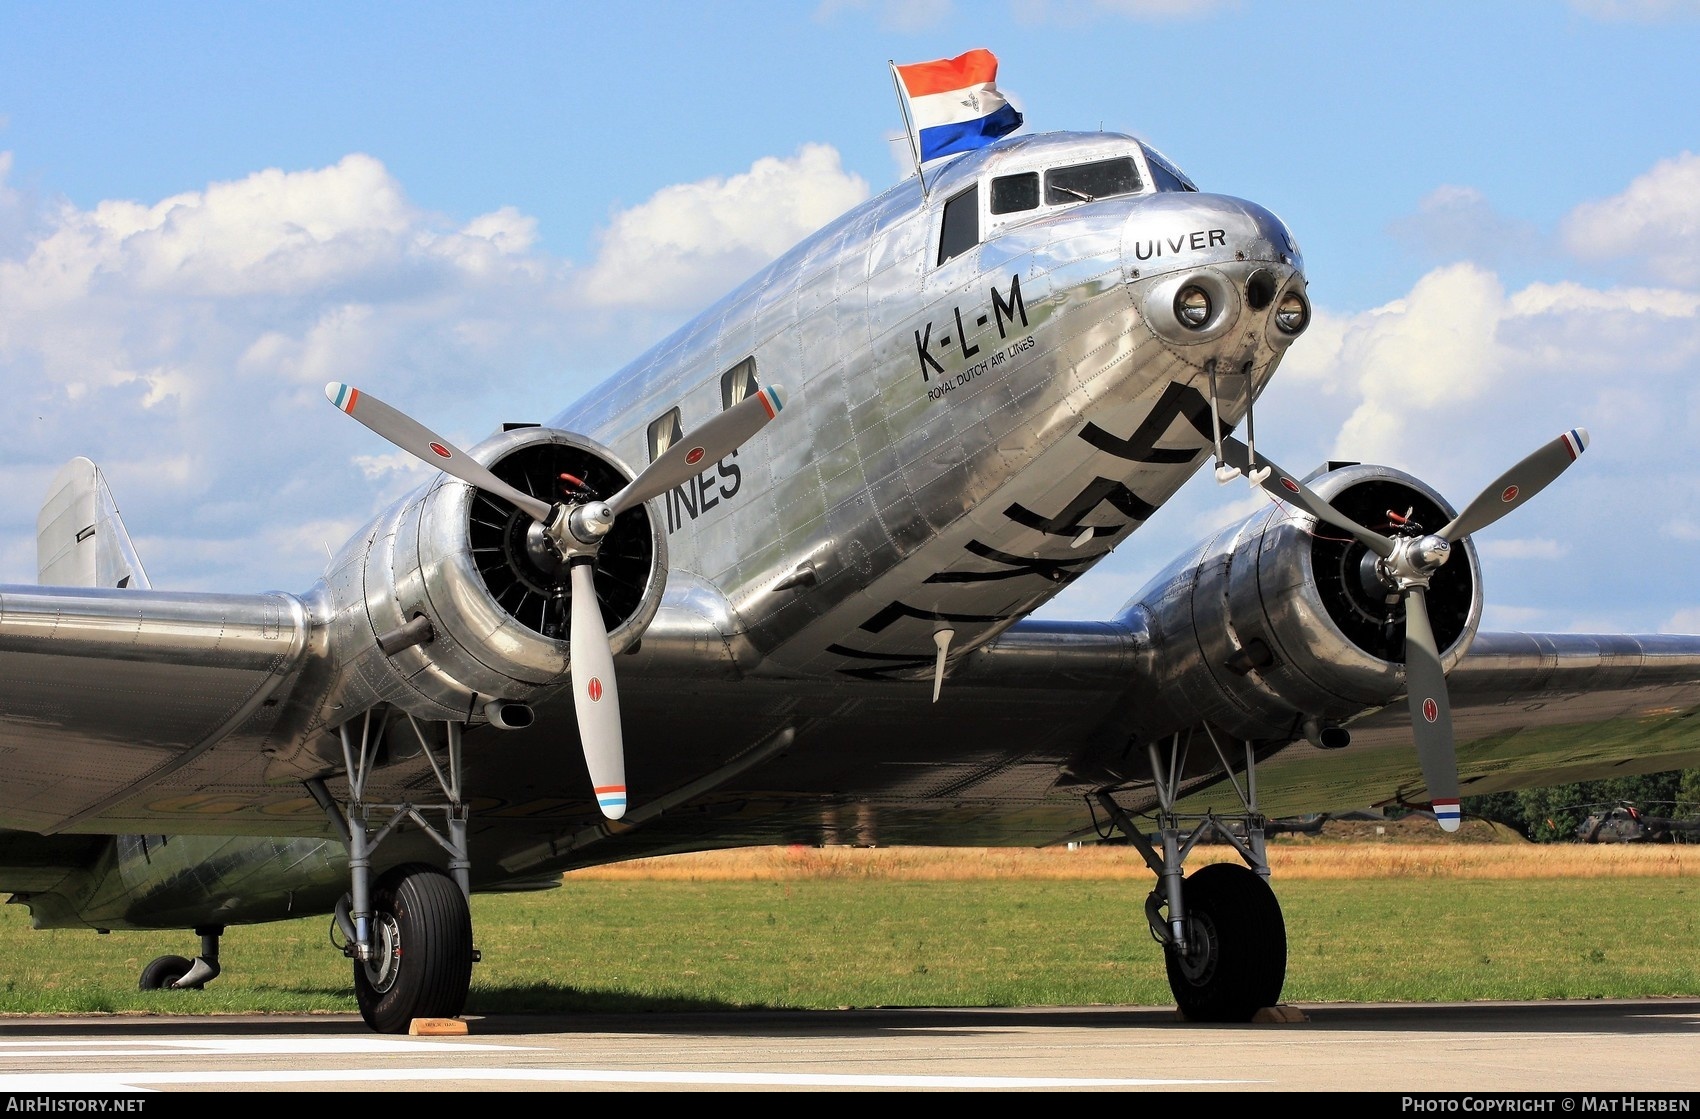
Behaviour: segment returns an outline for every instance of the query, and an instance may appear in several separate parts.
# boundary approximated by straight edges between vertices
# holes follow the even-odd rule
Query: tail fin
[[[152,587],[121,519],[120,513],[99,468],[90,459],[79,457],[71,460],[54,476],[38,518],[38,581],[39,585],[130,588]]]

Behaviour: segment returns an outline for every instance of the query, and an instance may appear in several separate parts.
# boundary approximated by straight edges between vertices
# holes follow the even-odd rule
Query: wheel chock
[[[1295,1007],[1283,1004],[1259,1009],[1250,1021],[1257,1024],[1278,1024],[1301,1023],[1309,1021],[1308,1016]]]
[[[438,1036],[467,1035],[469,1026],[465,1020],[452,1018],[415,1018],[411,1020],[408,1032],[409,1036]]]

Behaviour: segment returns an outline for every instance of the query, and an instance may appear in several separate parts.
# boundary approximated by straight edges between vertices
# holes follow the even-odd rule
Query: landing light
[[[1212,304],[1209,296],[1200,286],[1188,285],[1178,292],[1175,301],[1174,308],[1177,319],[1185,326],[1194,330],[1202,329],[1208,324],[1212,313]]]
[[[1304,298],[1295,291],[1290,291],[1280,300],[1275,313],[1276,326],[1286,334],[1295,335],[1303,331],[1308,324],[1309,308]]]

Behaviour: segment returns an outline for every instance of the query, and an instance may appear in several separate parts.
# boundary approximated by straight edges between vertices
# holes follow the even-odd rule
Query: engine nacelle
[[[329,637],[337,662],[349,666],[333,701],[351,711],[384,701],[420,718],[516,725],[522,707],[569,681],[571,585],[566,568],[542,542],[531,518],[507,502],[445,475],[385,512],[333,564],[326,586],[335,608]],[[507,431],[467,451],[513,487],[551,502],[572,496],[578,484],[604,500],[625,485],[633,473],[606,448],[580,436],[537,426]],[[665,533],[641,505],[623,513],[605,539],[597,560],[595,585],[614,654],[635,642],[657,613],[666,579]],[[491,708],[492,699],[512,705]]]
[[[1136,600],[1152,638],[1152,679],[1136,719],[1136,733],[1147,738],[1205,720],[1243,739],[1297,738],[1311,719],[1313,735],[1404,694],[1404,606],[1395,595],[1392,603],[1372,573],[1376,556],[1344,533],[1288,506],[1273,505],[1216,534],[1153,580]],[[1334,470],[1307,485],[1361,525],[1392,535],[1398,516],[1434,533],[1456,513],[1436,491],[1405,473],[1382,466],[1356,465]],[[1464,656],[1480,624],[1480,565],[1473,544],[1467,539],[1453,547],[1449,561],[1434,574],[1427,595],[1430,618],[1447,672]],[[1337,732],[1324,745],[1340,744]]]

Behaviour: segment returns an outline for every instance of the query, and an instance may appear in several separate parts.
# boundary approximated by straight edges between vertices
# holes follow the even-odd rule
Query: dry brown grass
[[[1132,847],[1087,845],[1077,848],[927,848],[771,847],[660,857],[571,872],[570,878],[693,881],[748,881],[810,879],[945,881],[1010,878],[1031,879],[1150,879],[1151,873]],[[1277,879],[1440,878],[1509,879],[1655,877],[1700,877],[1700,845],[1550,845],[1453,842],[1335,843],[1287,841],[1269,845],[1270,868]],[[1187,865],[1237,859],[1230,847],[1211,846],[1196,848]]]

